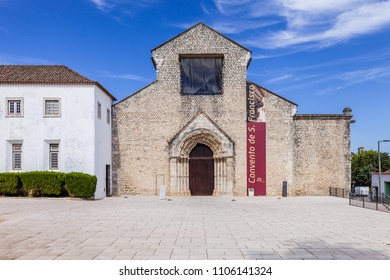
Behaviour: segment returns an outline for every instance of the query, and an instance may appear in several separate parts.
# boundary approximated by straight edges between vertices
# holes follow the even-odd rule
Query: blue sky
[[[253,59],[248,70],[248,78],[298,104],[298,113],[342,113],[343,107],[351,107],[356,123],[352,125],[352,152],[362,145],[367,149],[377,149],[377,141],[390,138],[390,1],[350,0],[270,0],[266,1],[236,0],[181,1],[175,0],[73,0],[54,1],[45,0],[0,0],[0,64],[63,64],[94,80],[98,81],[120,100],[155,80],[155,71],[152,63],[150,50],[195,24],[201,21],[225,35],[252,50]],[[390,143],[381,143],[381,149],[390,153]]]

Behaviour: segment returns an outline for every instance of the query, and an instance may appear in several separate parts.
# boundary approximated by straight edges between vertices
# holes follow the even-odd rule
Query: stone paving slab
[[[113,197],[95,201],[61,198],[18,198],[0,197],[0,259],[48,259],[94,259],[105,260],[192,259],[196,260],[203,259],[263,259],[267,260],[282,259],[290,260],[315,259],[366,260],[375,259],[390,260],[390,214],[351,206],[348,205],[348,200],[332,197],[290,197],[286,198],[270,197],[173,197],[162,201],[157,197],[134,196],[126,198],[122,197]]]

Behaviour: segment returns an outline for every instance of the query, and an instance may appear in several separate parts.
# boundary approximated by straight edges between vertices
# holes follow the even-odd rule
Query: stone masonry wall
[[[180,130],[200,112],[204,112],[218,127],[232,139],[235,153],[233,175],[233,191],[235,195],[246,195],[246,145],[245,99],[246,93],[246,69],[249,56],[249,51],[241,47],[205,26],[201,23],[164,44],[153,51],[153,57],[156,67],[157,81],[115,105],[114,151],[113,178],[116,185],[115,193],[120,195],[131,194],[154,195],[158,193],[158,186],[164,178],[168,194],[170,193],[169,178],[169,143]],[[179,55],[185,54],[220,54],[224,55],[223,70],[223,95],[207,96],[182,96],[181,91]]]
[[[294,120],[294,183],[290,191],[297,195],[329,195],[329,187],[343,188],[349,190],[351,181],[350,172],[351,164],[350,141],[350,130],[351,116],[343,115],[295,115]]]
[[[287,181],[289,185],[293,183],[293,147],[294,143],[293,116],[296,111],[296,104],[290,102],[272,93],[268,92],[266,96],[265,106],[266,130],[266,176],[267,195],[275,196],[282,194],[282,187],[283,181]]]
[[[227,161],[227,179],[232,185],[231,195],[246,195],[246,75],[249,51],[202,24],[198,24],[153,50],[153,58],[156,68],[156,81],[115,105],[113,109],[113,193],[119,195],[157,195],[161,184],[166,184],[168,195],[178,194],[170,185],[170,175],[174,174],[170,160],[170,145],[177,135],[201,112],[219,129],[229,138],[233,147],[233,157]],[[352,116],[348,112],[343,115],[296,115],[296,104],[262,88],[265,93],[266,145],[266,176],[267,194],[272,196],[281,195],[283,180],[288,182],[288,195],[328,195],[330,186],[349,189],[351,179],[350,170],[350,125]],[[223,91],[222,95],[206,96],[181,96],[180,65],[180,55],[215,55],[223,55]],[[204,127],[211,126],[209,121]],[[198,120],[197,125],[203,126]]]

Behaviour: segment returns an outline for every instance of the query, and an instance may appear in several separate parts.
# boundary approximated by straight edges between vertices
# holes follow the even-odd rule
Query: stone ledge
[[[293,116],[294,121],[295,120],[309,120],[313,119],[318,120],[351,120],[353,116],[350,116],[342,114],[297,114]]]

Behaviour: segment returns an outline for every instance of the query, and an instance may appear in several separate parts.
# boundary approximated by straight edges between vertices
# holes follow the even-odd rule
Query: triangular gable
[[[236,45],[241,48],[251,53],[252,53],[252,51],[244,47],[231,39],[227,37],[215,30],[208,26],[202,22],[200,22],[195,25],[184,31],[172,38],[168,40],[151,50],[152,53],[156,50],[160,48],[170,42],[180,37],[191,30],[197,28],[206,28],[217,34],[222,37]]]

